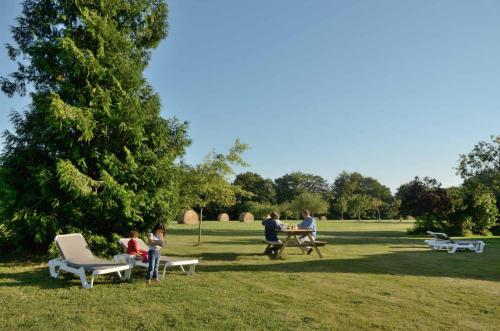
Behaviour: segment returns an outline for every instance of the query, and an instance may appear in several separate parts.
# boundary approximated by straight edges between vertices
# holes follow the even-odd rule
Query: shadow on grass
[[[318,231],[318,239],[337,245],[350,245],[354,244],[358,245],[377,244],[413,244],[422,243],[424,236],[413,236],[407,235],[403,232],[397,231]],[[253,245],[251,244],[261,245],[264,238],[264,234],[263,230],[240,230],[208,229],[203,231],[203,236],[202,243],[222,245],[232,245],[236,244],[247,245]],[[196,233],[191,229],[173,229],[171,232],[172,235],[189,235],[194,236]],[[278,235],[282,240],[286,237],[282,234]],[[212,237],[225,237],[224,241],[219,238],[210,238]],[[245,237],[243,240],[236,237]],[[256,239],[250,239],[247,237],[253,237]]]
[[[242,236],[246,237],[251,236],[263,236],[264,232],[264,228],[262,226],[262,230],[246,229],[242,228],[237,230],[231,229],[203,229],[202,232],[204,238],[211,236],[215,236],[234,237]],[[168,230],[168,234],[171,234],[177,236],[196,236],[198,233],[198,229],[192,228],[176,228]]]
[[[459,252],[452,255],[442,251],[427,251],[402,251],[382,254],[368,255],[360,258],[350,259],[320,259],[314,256],[309,261],[295,261],[279,260],[273,263],[266,261],[259,263],[245,264],[202,265],[197,269],[201,272],[271,272],[288,273],[307,272],[330,273],[357,273],[418,276],[459,278],[496,281],[500,281],[500,268],[492,266],[499,265],[495,254],[479,254],[472,252]],[[224,259],[226,253],[221,253],[220,257]]]
[[[240,259],[243,257],[253,257],[264,256],[261,251],[259,254],[258,252],[252,253],[245,253],[223,252],[210,252],[208,253],[202,253],[198,256],[202,259],[200,260],[219,261],[235,261]]]
[[[81,282],[75,275],[62,271],[59,275],[57,279],[50,276],[48,266],[43,267],[39,266],[34,266],[28,270],[18,272],[0,273],[0,287],[24,287],[35,286],[44,289],[57,289],[64,288],[81,287]],[[101,275],[96,277],[94,281],[95,285],[124,283],[129,281],[120,280],[114,273],[109,275]],[[90,276],[86,278],[90,281]],[[2,264],[2,266],[6,266],[7,264]]]

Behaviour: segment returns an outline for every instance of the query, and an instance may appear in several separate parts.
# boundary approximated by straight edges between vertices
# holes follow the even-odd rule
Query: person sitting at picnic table
[[[265,237],[266,241],[275,245],[279,245],[283,243],[278,239],[276,231],[284,229],[284,224],[279,221],[279,212],[273,211],[266,220],[263,221],[262,224],[265,228]],[[273,246],[268,249],[265,253],[267,254],[271,253],[272,254],[277,254],[277,249]]]
[[[306,209],[307,210],[304,210],[302,214],[303,218],[304,218],[302,222],[298,224],[298,228],[301,229],[308,229],[313,230],[312,235],[313,240],[315,240],[317,235],[316,228],[316,222],[314,218],[311,215],[310,211]],[[300,238],[302,242],[303,243],[309,241],[309,237],[304,235]],[[312,247],[307,247],[307,254],[309,255],[312,253],[313,249]]]

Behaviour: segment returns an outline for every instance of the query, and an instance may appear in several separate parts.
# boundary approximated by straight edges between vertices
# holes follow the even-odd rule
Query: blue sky
[[[303,171],[320,175],[332,182],[341,170],[356,171],[375,178],[393,189],[417,175],[435,177],[447,186],[461,183],[454,170],[459,154],[469,152],[476,143],[500,132],[500,1],[397,1],[330,1],[276,1],[222,1],[170,0],[169,37],[154,52],[146,76],[162,98],[162,115],[189,121],[193,145],[187,150],[186,161],[199,162],[211,150],[226,151],[237,137],[252,147],[244,156],[251,166],[247,169],[273,179],[292,171]],[[3,0],[0,5],[0,44],[10,41],[9,27],[19,12],[18,0]],[[22,110],[30,98],[9,98],[1,94],[0,131],[10,128],[8,113],[13,110]],[[3,50],[0,56],[0,76],[5,76],[15,68]]]

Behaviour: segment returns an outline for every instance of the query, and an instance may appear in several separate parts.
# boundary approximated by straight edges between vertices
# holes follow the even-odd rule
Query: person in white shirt
[[[149,261],[147,279],[150,284],[152,279],[159,281],[158,273],[160,258],[160,250],[165,244],[164,238],[166,230],[163,224],[157,223],[150,234],[148,240],[148,248],[149,246],[148,255],[148,260]]]

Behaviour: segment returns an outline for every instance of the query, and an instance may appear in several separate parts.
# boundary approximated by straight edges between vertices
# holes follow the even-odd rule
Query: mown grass
[[[423,237],[406,235],[406,229],[412,224],[395,222],[352,222],[327,221],[318,223],[320,238],[330,243],[322,249],[325,258],[302,255],[298,248],[288,248],[282,259],[273,260],[261,254],[265,246],[261,242],[263,229],[259,222],[249,224],[234,222],[205,222],[203,244],[195,247],[196,226],[172,225],[168,231],[168,246],[163,253],[171,255],[200,257],[201,262],[194,276],[185,276],[174,270],[168,273],[164,281],[148,286],[143,279],[144,271],[136,272],[133,280],[124,283],[111,276],[99,276],[92,290],[84,290],[73,275],[51,279],[45,262],[27,262],[22,259],[0,261],[0,329],[60,330],[111,329],[154,330],[170,329],[245,330],[317,329],[332,330],[497,330],[500,323],[500,237],[481,238],[487,243],[484,254],[465,252],[453,254],[429,251],[423,244]]]

